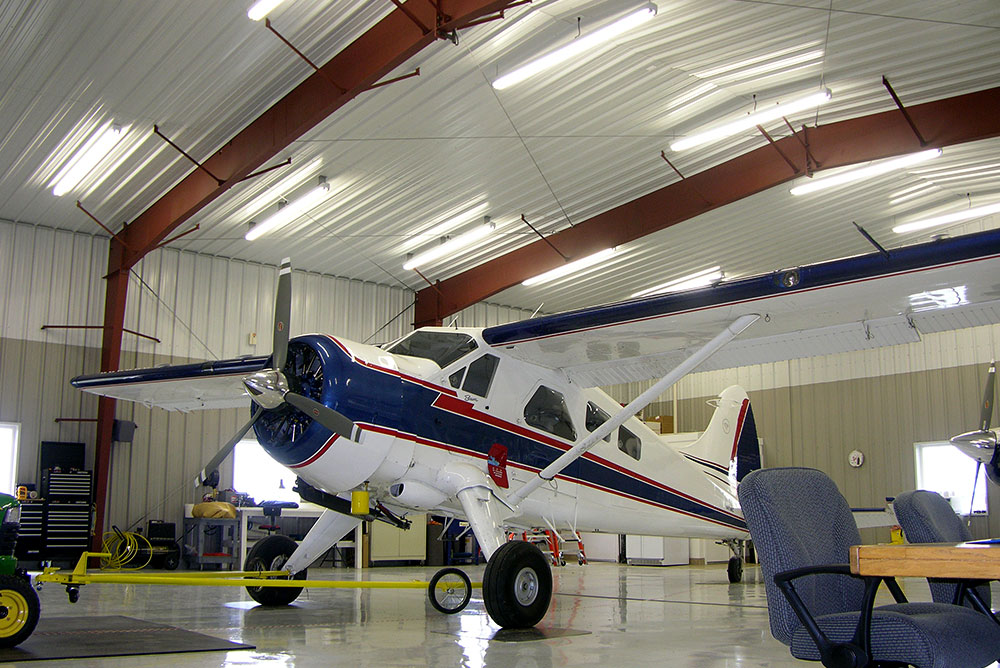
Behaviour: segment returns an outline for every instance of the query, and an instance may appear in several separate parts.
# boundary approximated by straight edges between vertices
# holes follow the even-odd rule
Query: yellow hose
[[[100,569],[105,570],[140,570],[150,563],[152,555],[152,546],[146,537],[141,534],[130,532],[123,532],[116,527],[112,527],[113,531],[104,533],[102,540],[104,553],[109,553],[110,557],[102,557],[100,561]]]

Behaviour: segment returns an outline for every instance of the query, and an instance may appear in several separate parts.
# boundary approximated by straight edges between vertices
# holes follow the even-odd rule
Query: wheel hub
[[[532,568],[526,567],[520,570],[515,577],[514,586],[514,591],[515,597],[519,604],[523,606],[529,606],[534,602],[538,595],[539,583],[538,576]]]

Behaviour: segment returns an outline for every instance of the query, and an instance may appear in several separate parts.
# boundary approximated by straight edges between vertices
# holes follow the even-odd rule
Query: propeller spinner
[[[195,487],[217,478],[217,468],[265,412],[281,408],[286,403],[305,414],[333,433],[356,442],[360,442],[361,431],[349,418],[331,408],[304,395],[292,390],[284,371],[288,359],[291,298],[291,268],[290,259],[284,258],[280,267],[275,305],[272,359],[273,368],[262,370],[244,378],[243,383],[255,405],[251,418],[236,433],[211,459],[195,480]]]

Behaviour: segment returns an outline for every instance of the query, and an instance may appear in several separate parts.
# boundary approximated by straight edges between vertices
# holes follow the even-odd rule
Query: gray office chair
[[[966,526],[955,512],[947,500],[935,492],[924,490],[916,490],[899,494],[892,503],[898,521],[910,543],[934,543],[943,542],[952,543],[970,541],[972,537]],[[979,607],[974,599],[964,596],[964,587],[959,591],[960,583],[953,580],[932,579],[928,580],[934,602],[964,604],[974,607]],[[975,592],[986,607],[990,607],[991,599],[989,585],[975,587]]]
[[[742,481],[737,492],[763,572],[772,636],[787,645],[796,658],[821,661],[829,668],[860,668],[864,666],[912,665],[920,668],[983,667],[1000,658],[1000,627],[987,617],[969,608],[939,603],[907,603],[894,579],[884,579],[897,603],[873,607],[876,591],[884,578],[852,576],[849,567],[849,547],[862,542],[848,504],[829,477],[818,471],[800,467],[755,470]]]

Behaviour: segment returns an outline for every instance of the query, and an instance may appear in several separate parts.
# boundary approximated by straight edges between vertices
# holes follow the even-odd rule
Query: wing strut
[[[585,453],[629,418],[643,409],[666,390],[729,342],[757,320],[760,316],[756,314],[748,314],[740,317],[706,344],[692,354],[665,376],[623,408],[584,439],[564,453],[541,471],[531,480],[507,498],[509,504],[516,505],[546,482],[551,480],[565,468]]]

